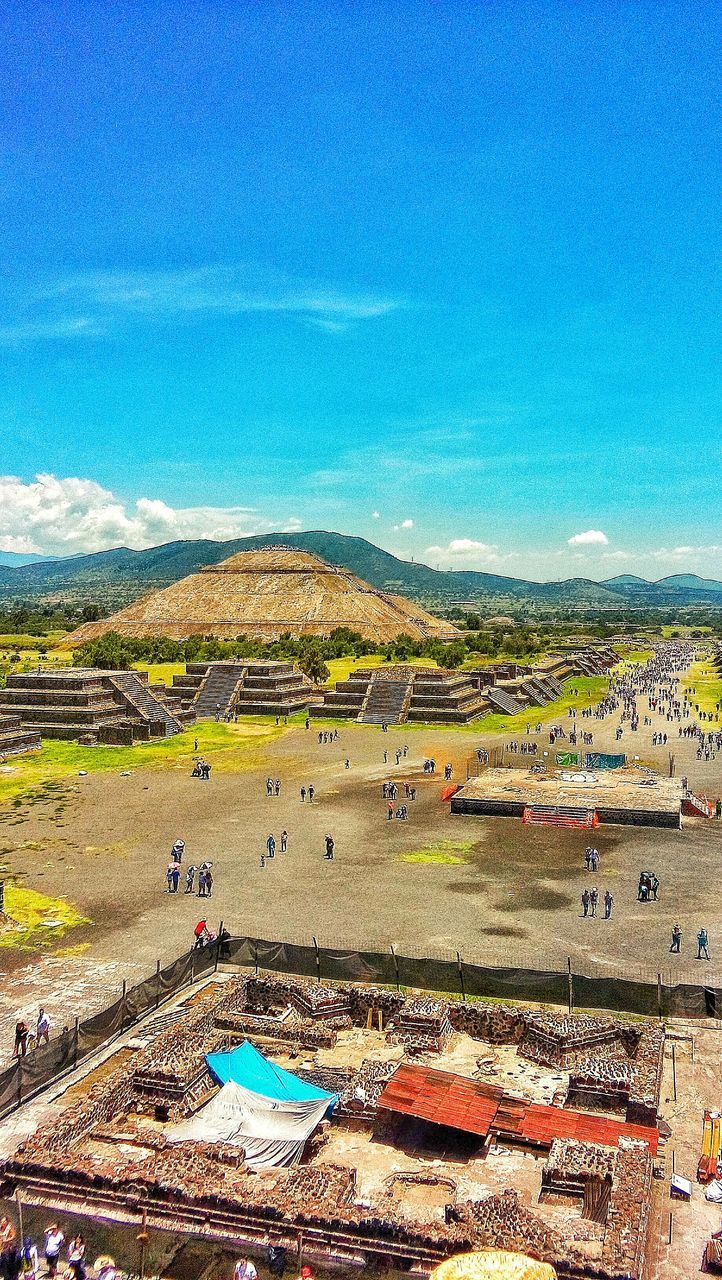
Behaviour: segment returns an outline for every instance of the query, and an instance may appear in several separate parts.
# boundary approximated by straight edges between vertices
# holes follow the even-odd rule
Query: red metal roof
[[[385,1087],[378,1102],[379,1108],[416,1117],[425,1121],[485,1137],[492,1131],[501,1137],[548,1148],[554,1138],[567,1138],[616,1147],[621,1136],[644,1140],[654,1156],[657,1151],[659,1136],[657,1129],[559,1107],[533,1103],[506,1093],[499,1088],[450,1073],[404,1063],[398,1068]]]
[[[388,1082],[379,1099],[378,1106],[391,1111],[411,1115],[427,1121],[486,1137],[503,1095],[503,1090],[454,1074],[402,1063]]]

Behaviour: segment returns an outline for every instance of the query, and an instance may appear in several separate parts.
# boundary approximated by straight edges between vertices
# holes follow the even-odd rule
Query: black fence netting
[[[0,1115],[5,1115],[15,1107],[20,1100],[18,1091],[19,1083],[19,1069],[16,1061],[11,1066],[0,1074]]]
[[[395,985],[397,981],[397,973],[393,956],[390,952],[384,953],[334,949],[321,947],[320,952],[321,978],[384,985]]]
[[[316,977],[318,973],[316,948],[292,943],[275,942],[264,940],[256,940],[255,963],[260,969],[297,974],[303,976]]]
[[[537,1003],[567,1004],[569,997],[569,982],[567,973],[540,972],[517,968],[498,968],[463,964],[464,994],[504,1000],[525,1000]]]
[[[161,987],[159,975],[155,975],[135,985],[126,992],[122,1014],[122,1018],[124,1029],[130,1026],[151,1009],[156,1008],[159,1003]]]
[[[122,1028],[123,1014],[123,1001],[122,997],[103,1010],[80,1023],[79,1028],[79,1051],[82,1056],[93,1051],[119,1034]]]
[[[617,978],[588,977],[574,974],[573,979],[573,997],[575,1006],[584,1009],[599,1009],[629,1012],[649,1016],[656,1016],[659,1012],[658,989],[656,985]]]
[[[183,986],[190,984],[192,969],[192,953],[186,953],[171,964],[160,970],[160,984],[162,995],[166,997],[178,990]]]
[[[18,1060],[19,1079],[18,1084],[18,1095],[21,1100],[27,1100],[43,1089],[58,1076],[75,1065],[78,1059],[78,1034],[75,1028],[71,1030],[66,1028],[60,1035],[48,1043],[37,1047],[34,1051]]]

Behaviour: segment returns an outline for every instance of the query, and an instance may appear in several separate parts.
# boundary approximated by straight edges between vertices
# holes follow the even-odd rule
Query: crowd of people
[[[211,861],[204,860],[200,865],[192,864],[186,865],[184,895],[193,895],[196,891],[196,876],[197,878],[197,897],[208,897],[212,896],[214,880]],[[167,890],[169,894],[178,894],[182,870],[182,862],[185,849],[185,841],[179,839],[174,842],[166,871]]]
[[[65,1234],[55,1221],[44,1228],[42,1250],[45,1265],[42,1274],[54,1280],[62,1264],[63,1252],[66,1257],[62,1275],[69,1280],[86,1280],[87,1271],[86,1252],[86,1243],[82,1234],[76,1234],[67,1240]],[[37,1280],[41,1272],[40,1251],[30,1235],[25,1235],[19,1240],[15,1227],[5,1215],[0,1220],[0,1275],[3,1280]],[[111,1274],[115,1278],[115,1265],[112,1259],[103,1257],[95,1263],[94,1272],[98,1280],[111,1280]]]

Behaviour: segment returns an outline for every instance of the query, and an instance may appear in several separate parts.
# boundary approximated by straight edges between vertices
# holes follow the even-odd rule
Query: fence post
[[[457,950],[456,956],[460,981],[462,1001],[466,1001],[463,967],[460,952]]]
[[[258,977],[259,968],[258,967],[258,940],[254,938],[254,958],[255,976]]]
[[[127,986],[127,980],[123,979],[122,985],[121,1006],[121,1032],[125,1031],[126,1008]]]
[[[23,1098],[23,1093],[22,1066],[23,1058],[18,1054],[17,1063],[18,1080],[17,1097],[17,1104],[18,1108],[22,1104]]]
[[[658,972],[657,977],[657,994],[658,1016],[661,1021],[663,1017],[662,986],[661,973]]]
[[[395,973],[395,979],[397,992],[400,992],[400,983],[398,961],[393,944],[390,947],[391,954],[393,958]]]
[[[316,937],[312,935],[312,939],[315,950],[315,954],[317,978],[319,984],[321,979],[320,957],[320,953],[318,943]]]
[[[195,947],[192,947],[190,955],[190,970],[189,985],[193,985],[195,978]]]
[[[79,1016],[76,1015],[74,1033],[74,1058],[73,1065],[75,1069],[78,1065],[79,1045]]]
[[[216,951],[214,969],[214,974],[218,970],[220,954],[220,950],[222,945],[224,926],[224,921],[221,919],[219,927],[216,944]]]
[[[160,1002],[161,980],[160,976],[161,968],[161,962],[158,958],[156,965],[156,987],[155,1008],[158,1010]]]
[[[571,959],[572,958],[568,957],[568,1009],[569,1013],[572,1013],[574,1006],[574,1000],[573,977]]]

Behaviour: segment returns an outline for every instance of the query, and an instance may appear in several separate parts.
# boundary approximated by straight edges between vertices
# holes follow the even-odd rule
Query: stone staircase
[[[523,704],[509,693],[494,686],[489,688],[486,692],[486,696],[493,709],[511,715],[517,714],[524,710]]]
[[[182,731],[183,725],[168,709],[165,705],[148,687],[135,672],[113,672],[110,676],[110,682],[140,719],[149,723],[162,723],[165,727],[165,736],[170,737]]]
[[[33,729],[24,727],[20,716],[16,714],[0,714],[0,759],[12,754],[18,754],[34,750],[38,750],[41,746],[41,735]]]
[[[197,719],[219,716],[223,717],[232,711],[239,691],[247,675],[247,667],[213,664],[209,669],[202,681],[193,703]]]
[[[407,718],[413,682],[413,676],[400,681],[377,678],[372,680],[361,712],[358,718],[361,724],[403,724]]]

